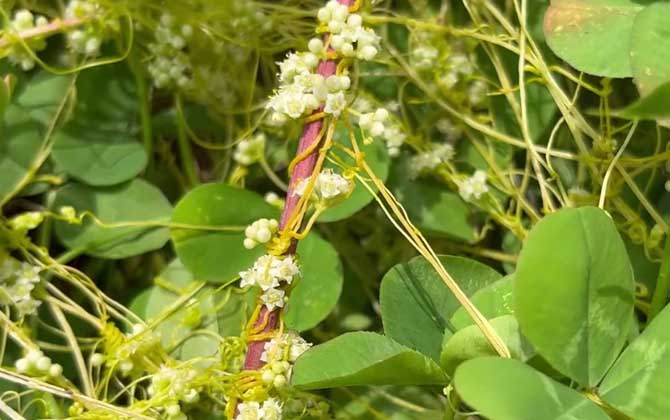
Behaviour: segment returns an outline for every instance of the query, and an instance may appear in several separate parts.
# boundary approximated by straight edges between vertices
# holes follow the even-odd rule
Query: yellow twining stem
[[[371,169],[365,160],[359,160],[361,165],[379,191],[383,198],[384,202],[377,196],[372,188],[368,185],[366,180],[357,175],[358,179],[375,198],[389,219],[394,225],[421,255],[428,261],[470,316],[499,355],[505,358],[511,358],[510,351],[498,334],[487,320],[472,303],[456,282],[446,270],[430,245],[420,232],[411,222],[406,212],[402,206]],[[356,142],[354,137],[351,142]],[[389,207],[393,214],[389,213]]]

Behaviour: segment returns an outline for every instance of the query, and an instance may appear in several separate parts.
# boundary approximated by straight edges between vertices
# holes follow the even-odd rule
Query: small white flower
[[[258,402],[244,402],[237,405],[238,413],[234,420],[263,420],[265,417],[265,413]]]
[[[290,344],[289,359],[290,362],[294,362],[307,350],[312,347],[312,344],[306,341],[301,337],[297,334],[293,333],[288,333],[292,335],[292,339]]]
[[[324,169],[318,176],[315,185],[315,190],[317,194],[321,199],[328,200],[333,199],[339,196],[344,196],[349,194],[353,188],[353,184],[342,176],[336,173],[331,169]]]
[[[256,285],[265,291],[279,286],[281,282],[291,283],[294,277],[300,273],[299,269],[292,256],[280,257],[267,254],[258,258],[251,269],[239,273],[241,278],[241,287]]]
[[[291,284],[295,276],[299,276],[300,272],[299,268],[292,255],[289,255],[283,258],[275,257],[272,263],[271,274],[281,281]]]
[[[462,136],[462,132],[461,128],[454,124],[451,120],[446,118],[442,118],[436,122],[436,127],[439,132],[445,135],[448,140],[452,141],[456,141]]]
[[[432,67],[438,57],[439,53],[438,49],[432,46],[428,45],[422,45],[412,50],[412,58],[414,62],[415,67],[422,70],[428,69]]]
[[[344,93],[340,91],[340,92],[328,94],[325,103],[324,112],[331,114],[335,116],[339,116],[346,107],[347,103]]]
[[[264,420],[282,420],[282,406],[279,401],[274,398],[268,398],[263,404],[262,408],[264,412]]]
[[[271,311],[276,308],[280,308],[284,306],[285,300],[285,294],[284,290],[271,288],[267,290],[262,294],[260,299],[267,308]]]
[[[439,165],[452,159],[454,155],[454,149],[452,145],[447,143],[439,144],[432,143],[428,151],[416,155],[411,158],[409,162],[409,174],[410,178],[415,178],[421,174],[436,169]]]
[[[486,193],[489,191],[487,184],[487,175],[485,171],[481,170],[477,170],[472,176],[464,180],[459,183],[459,195],[466,201],[471,201],[473,198],[478,200]]]
[[[476,80],[468,87],[468,98],[469,102],[473,105],[479,105],[485,100],[487,92],[487,86],[485,82],[481,80]]]
[[[245,139],[239,142],[233,155],[234,160],[241,165],[247,166],[259,161],[263,156],[265,148],[266,138],[263,133],[259,133],[249,139]]]
[[[670,192],[670,180],[668,180],[667,182],[666,180],[665,186],[665,190],[668,192]]]

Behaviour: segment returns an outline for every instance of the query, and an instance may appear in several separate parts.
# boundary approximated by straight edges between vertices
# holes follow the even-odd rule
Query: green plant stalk
[[[178,147],[182,165],[182,167],[186,175],[187,180],[189,187],[194,187],[200,183],[195,168],[195,161],[186,129],[181,120],[181,118],[177,118],[177,133]],[[181,108],[178,106],[178,113],[181,114]]]
[[[648,317],[648,321],[651,321],[664,307],[666,305],[670,290],[670,234],[667,234],[660,268],[654,292]]]

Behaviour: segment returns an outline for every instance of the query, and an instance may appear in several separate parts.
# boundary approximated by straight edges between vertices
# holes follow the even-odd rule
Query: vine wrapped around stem
[[[311,119],[304,125],[296,156],[300,156],[306,150],[312,151],[296,164],[294,169],[290,174],[289,184],[284,207],[282,212],[279,227],[280,231],[287,228],[288,223],[299,209],[300,196],[295,193],[295,189],[299,181],[311,177],[315,169],[319,153],[319,147],[313,143],[322,141],[323,137],[319,135],[323,127],[323,118]],[[249,342],[244,364],[244,370],[256,370],[261,368],[264,364],[261,358],[266,340]],[[281,307],[271,311],[262,306],[254,327],[259,328],[264,325],[261,334],[265,334],[276,330],[279,322]],[[320,62],[317,68],[317,73],[325,77],[336,75],[337,61],[328,59]],[[295,253],[297,242],[294,238],[286,253],[287,255]],[[338,0],[339,3],[348,6],[354,5],[354,0]],[[314,115],[319,114],[322,110],[316,110]],[[326,38],[330,35],[326,34]]]

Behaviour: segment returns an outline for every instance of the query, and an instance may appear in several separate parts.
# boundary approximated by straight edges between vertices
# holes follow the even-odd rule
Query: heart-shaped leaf
[[[383,277],[380,293],[382,316],[385,334],[402,344],[419,351],[437,361],[439,360],[441,347],[445,329],[452,329],[447,320],[461,306],[431,265],[421,256],[407,262],[396,265]],[[440,261],[466,294],[470,295],[481,288],[503,277],[498,272],[476,261],[461,257],[443,256]]]
[[[293,369],[292,384],[298,388],[304,390],[357,385],[413,385],[446,384],[447,378],[435,362],[421,354],[402,345],[385,336],[368,332],[354,332],[341,335],[332,340],[314,347],[302,355],[297,361]]]
[[[610,420],[610,417],[591,401],[576,391],[556,382],[517,360],[491,357],[484,357],[467,361],[460,365],[456,371],[454,381],[456,390],[464,401],[481,415],[491,420],[565,420],[569,419],[580,420]]]
[[[96,188],[74,183],[67,185],[58,191],[54,204],[55,208],[63,206],[72,206],[80,213],[88,211],[95,215],[102,223],[109,224],[132,222],[140,226],[103,227],[96,224],[87,217],[81,226],[58,221],[55,226],[56,235],[68,248],[81,250],[88,254],[103,258],[123,258],[140,254],[163,247],[169,238],[168,228],[153,226],[141,226],[142,223],[167,223],[173,208],[159,189],[143,180],[136,180],[113,187]]]
[[[624,245],[611,218],[603,211],[594,207],[564,208],[544,218],[529,233],[520,255],[514,282],[515,313],[524,334],[538,351],[554,368],[585,386],[593,387],[600,381],[624,345],[633,317],[634,282],[632,269]]]
[[[649,325],[640,336],[633,341],[608,373],[599,388],[599,392],[603,399],[620,411],[637,420],[657,420],[665,417],[670,411],[670,400],[664,397],[670,393],[670,325],[670,307],[666,307]]]
[[[630,45],[634,19],[643,8],[654,0],[552,0],[544,19],[544,29],[548,45],[556,54],[578,70],[595,75],[609,77],[629,77],[633,74],[630,62]]]
[[[441,353],[440,364],[447,374],[452,375],[458,365],[467,360],[483,356],[494,356],[498,354],[477,325],[470,325],[458,331],[451,336],[447,338]],[[489,319],[490,324],[507,346],[513,358],[525,362],[535,354],[532,347],[522,335],[516,320],[513,315],[505,315],[500,317]]]

